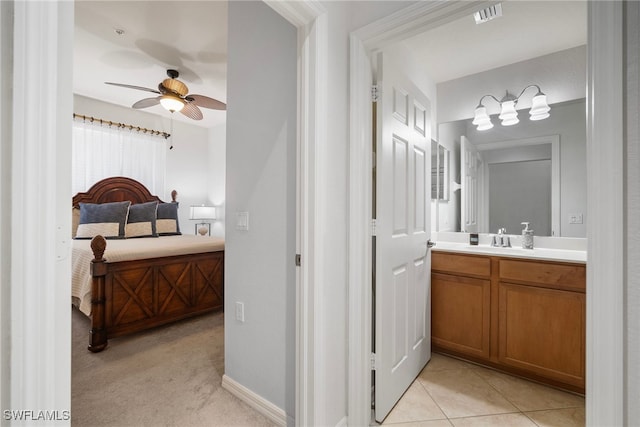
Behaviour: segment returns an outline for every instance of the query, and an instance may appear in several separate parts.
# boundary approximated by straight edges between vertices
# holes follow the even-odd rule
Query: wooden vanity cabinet
[[[432,343],[435,350],[574,391],[584,393],[585,375],[586,267],[580,264],[441,252],[432,252]]]
[[[458,255],[443,256],[439,253],[433,252],[432,258],[431,294],[432,302],[432,343],[436,348],[446,349],[483,359],[488,360],[490,355],[490,286],[490,258]]]

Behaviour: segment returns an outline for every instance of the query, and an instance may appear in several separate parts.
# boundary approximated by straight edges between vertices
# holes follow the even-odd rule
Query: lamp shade
[[[165,94],[160,99],[160,104],[166,109],[172,112],[179,111],[184,107],[184,101],[178,97],[170,94]]]
[[[550,116],[549,114],[550,108],[546,100],[546,95],[541,92],[532,98],[532,105],[530,111],[530,120],[540,120],[548,118]]]
[[[213,206],[208,206],[203,205],[199,206],[190,206],[190,220],[207,220],[216,219],[216,208]]]
[[[487,108],[481,105],[475,109],[474,119],[472,123],[472,124],[477,125],[482,124],[480,123],[490,122],[490,118],[487,113],[486,109]]]
[[[517,112],[515,106],[515,100],[506,100],[501,103],[501,114],[499,115],[499,119],[502,120],[502,126],[510,126],[519,123],[519,120],[517,116]]]
[[[477,130],[480,131],[488,130],[494,127],[493,123],[490,121],[489,121],[477,125]]]

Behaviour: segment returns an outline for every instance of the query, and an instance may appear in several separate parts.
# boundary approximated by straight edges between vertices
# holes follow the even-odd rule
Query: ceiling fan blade
[[[202,112],[195,104],[191,102],[187,102],[184,106],[180,111],[182,114],[194,120],[202,120],[203,116]]]
[[[211,109],[222,110],[226,110],[226,104],[222,102],[212,98],[206,96],[194,94],[187,95],[187,98],[192,99],[194,103],[201,107]]]
[[[146,91],[158,94],[160,94],[159,90],[138,86],[125,84],[109,82],[105,82],[105,84],[117,86],[134,89]]]
[[[138,101],[132,105],[132,108],[137,109],[145,108],[157,105],[160,101],[160,97],[157,97],[153,98],[146,98]]]

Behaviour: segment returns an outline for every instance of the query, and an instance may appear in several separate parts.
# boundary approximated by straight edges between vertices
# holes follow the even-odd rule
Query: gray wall
[[[551,236],[551,160],[537,160],[530,161],[489,164],[489,231],[494,234],[500,228],[506,228],[507,234],[519,234],[522,227],[521,222],[530,222],[530,228],[538,235]]]
[[[226,173],[227,217],[225,265],[225,374],[232,379],[286,411],[290,422],[294,415],[295,321],[295,256],[296,108],[296,86],[297,30],[263,2],[229,2],[228,87]],[[249,212],[249,231],[236,230],[235,224],[236,212]],[[244,303],[245,323],[235,319],[235,302]]]

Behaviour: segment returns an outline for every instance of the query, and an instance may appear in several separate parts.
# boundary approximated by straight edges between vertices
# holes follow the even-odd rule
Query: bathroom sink
[[[518,247],[496,247],[488,245],[468,245],[466,246],[468,249],[475,250],[485,253],[508,254],[521,254],[525,255],[528,254],[530,255],[534,253],[535,249],[525,249]]]

